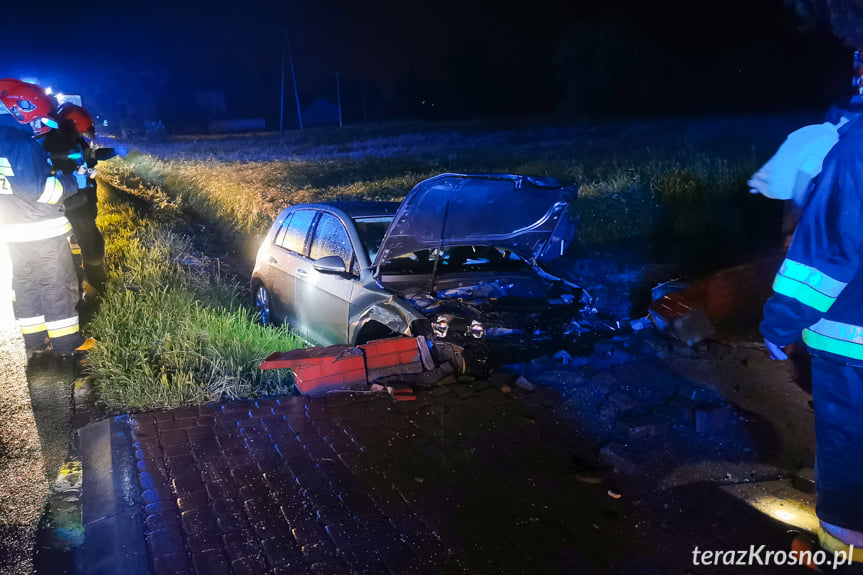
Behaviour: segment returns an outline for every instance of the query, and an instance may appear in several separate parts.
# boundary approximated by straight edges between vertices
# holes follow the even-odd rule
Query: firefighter
[[[58,128],[47,133],[42,139],[44,148],[51,156],[52,164],[55,169],[60,169],[67,173],[76,172],[89,175],[83,179],[86,185],[65,201],[65,214],[72,226],[74,237],[80,250],[83,261],[84,273],[88,284],[97,292],[102,290],[106,277],[104,265],[105,247],[104,239],[95,222],[97,215],[97,191],[92,172],[98,161],[115,156],[113,148],[102,148],[94,149],[90,144],[95,135],[95,124],[91,115],[82,107],[69,103],[63,103],[57,110],[55,116],[58,122]]]
[[[34,138],[32,128],[40,134],[58,126],[51,116],[56,104],[39,86],[14,79],[0,79],[0,202],[0,235],[8,245],[12,268],[16,315],[29,355],[45,350],[50,343],[54,353],[60,356],[71,356],[82,342],[76,305],[78,300],[78,282],[68,240],[71,227],[64,213],[63,200],[79,189],[75,175],[53,170],[49,162],[49,156]]]
[[[821,523],[819,538],[824,548],[847,551],[853,544],[855,562],[863,562],[863,260],[863,153],[863,117],[857,115],[840,127],[838,141],[826,156],[790,245],[788,253],[774,280],[774,294],[765,305],[761,330],[771,359],[785,360],[787,356],[783,349],[801,338],[811,355],[816,436],[816,485],[818,497],[816,511]],[[861,96],[855,96],[854,103],[861,102]]]

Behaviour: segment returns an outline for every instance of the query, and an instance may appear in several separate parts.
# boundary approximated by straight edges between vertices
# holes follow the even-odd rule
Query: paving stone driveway
[[[694,486],[678,491],[665,507],[649,500],[608,496],[617,478],[596,485],[578,480],[572,460],[584,456],[576,438],[534,395],[518,390],[507,394],[483,381],[439,387],[418,393],[416,401],[396,402],[382,393],[335,394],[319,399],[290,397],[152,412],[133,416],[133,431],[144,505],[146,539],[154,574],[358,573],[714,573],[722,570],[692,568],[692,546],[701,542],[715,548],[744,548],[753,543],[788,547],[781,528],[770,519],[730,499],[711,486]],[[759,573],[794,571],[761,567]]]

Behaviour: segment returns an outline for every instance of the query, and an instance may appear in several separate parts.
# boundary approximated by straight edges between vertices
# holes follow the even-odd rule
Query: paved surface
[[[418,393],[416,401],[395,403],[386,393],[334,394],[322,399],[291,397],[144,413],[133,416],[132,425],[150,566],[157,575],[180,573],[292,574],[379,573],[723,573],[730,569],[693,567],[692,548],[747,549],[753,544],[788,550],[787,527],[741,500],[734,487],[699,481],[659,492],[651,481],[593,470],[594,454],[555,413],[560,397],[550,390],[503,392],[483,381],[443,386]],[[748,483],[750,501],[788,491],[786,482]],[[790,573],[792,568],[760,566],[753,573]]]

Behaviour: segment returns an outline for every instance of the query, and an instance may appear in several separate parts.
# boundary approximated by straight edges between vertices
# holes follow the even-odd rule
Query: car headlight
[[[470,336],[476,339],[481,339],[485,334],[485,330],[481,323],[477,320],[473,320],[470,324],[467,330],[466,335]]]
[[[432,328],[436,336],[440,338],[445,338],[448,332],[449,328],[449,317],[444,315],[438,315],[432,324]]]

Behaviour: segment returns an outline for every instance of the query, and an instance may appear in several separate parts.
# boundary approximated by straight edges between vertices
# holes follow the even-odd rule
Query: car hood
[[[577,185],[563,185],[554,179],[502,174],[444,174],[421,182],[412,189],[400,206],[382,241],[373,266],[378,272],[381,264],[389,259],[425,249],[471,245],[485,245],[508,249],[534,264],[539,260],[550,260],[559,255],[575,235],[575,225],[567,216],[568,202],[577,196]]]

